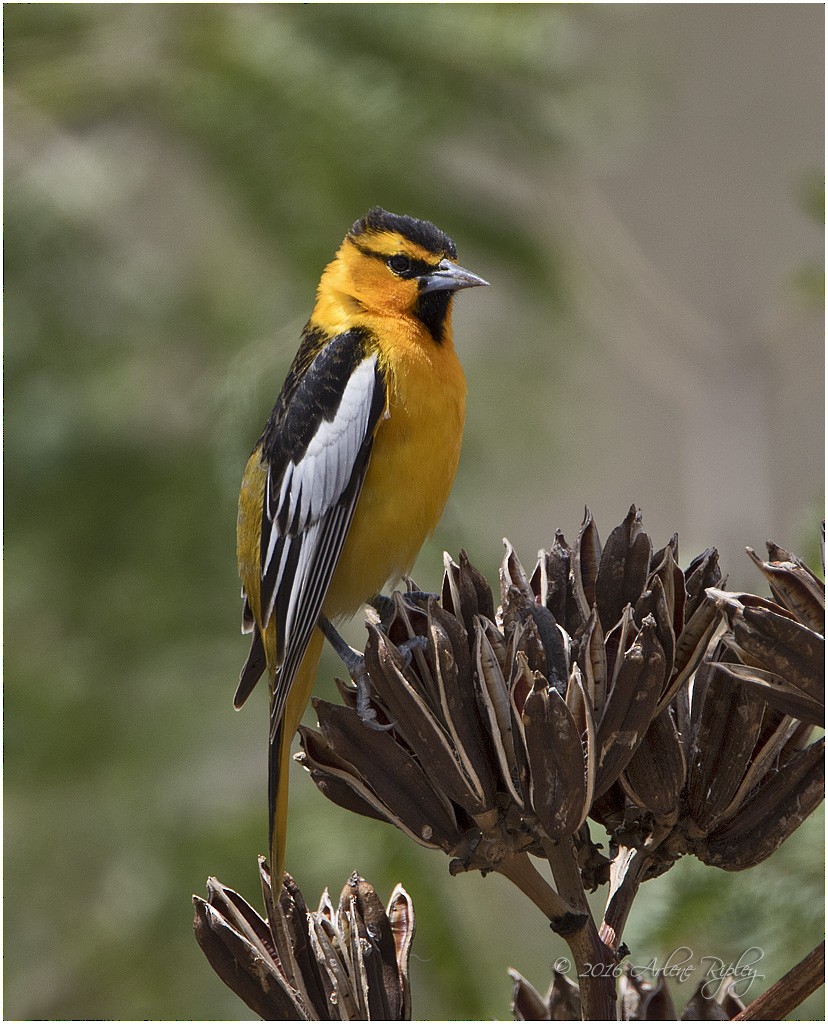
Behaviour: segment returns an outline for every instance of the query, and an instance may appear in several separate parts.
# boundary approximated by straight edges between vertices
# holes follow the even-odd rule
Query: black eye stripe
[[[423,260],[413,258],[400,254],[389,257],[387,263],[392,272],[404,279],[410,279],[422,276],[431,272],[435,269],[434,267]],[[406,263],[405,267],[399,267],[395,266],[396,261],[402,262],[404,259]]]
[[[422,278],[423,274],[430,273],[435,268],[423,259],[413,259],[403,253],[399,253],[394,256],[390,256],[387,261],[390,270],[405,281],[409,281],[413,278]]]
[[[402,253],[389,255],[378,252],[356,242],[352,239],[353,245],[364,255],[382,261],[398,276],[404,279],[411,279],[425,275],[434,271],[437,267],[424,260],[410,257]],[[409,262],[409,268],[402,272],[394,270],[390,265],[391,260],[400,256],[406,258]]]

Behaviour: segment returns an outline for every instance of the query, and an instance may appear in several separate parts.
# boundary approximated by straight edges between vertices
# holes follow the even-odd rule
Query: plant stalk
[[[545,839],[543,844],[559,893],[584,916],[577,930],[563,935],[569,946],[575,963],[580,991],[583,1020],[616,1020],[617,999],[615,985],[616,957],[614,951],[601,940],[591,912],[583,884],[572,837],[568,837],[557,843]]]
[[[825,945],[824,941],[765,992],[754,1000],[733,1019],[737,1021],[758,1020],[783,1020],[810,995],[825,982]]]
[[[577,911],[566,903],[537,870],[526,853],[521,853],[505,859],[498,865],[497,870],[515,884],[544,914],[553,923],[574,915]]]

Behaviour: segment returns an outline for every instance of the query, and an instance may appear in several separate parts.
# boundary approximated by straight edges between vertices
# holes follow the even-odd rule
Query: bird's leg
[[[365,668],[364,657],[357,651],[349,646],[324,614],[319,615],[318,626],[336,653],[346,666],[350,675],[356,686],[356,709],[361,721],[367,726],[377,731],[387,731],[394,727],[394,723],[383,725],[376,721],[376,713],[370,705],[370,689],[369,678]]]

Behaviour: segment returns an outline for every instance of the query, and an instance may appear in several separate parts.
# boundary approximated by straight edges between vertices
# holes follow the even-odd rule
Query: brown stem
[[[572,837],[567,837],[557,843],[545,838],[542,841],[544,852],[549,862],[558,891],[568,903],[582,912],[591,915],[579,867]]]
[[[576,913],[549,884],[537,870],[526,853],[521,853],[501,861],[496,869],[511,881],[542,911],[551,922],[570,917]]]
[[[582,1020],[615,1020],[617,1001],[614,978],[617,963],[614,952],[601,940],[591,913],[583,884],[572,837],[567,837],[559,842],[543,841],[544,851],[550,864],[558,891],[583,917],[576,929],[568,933],[560,932],[569,945],[576,967],[581,996]]]
[[[825,975],[825,945],[824,941],[765,992],[754,1000],[733,1019],[737,1021],[756,1020],[774,1020],[781,1021],[824,983]]]

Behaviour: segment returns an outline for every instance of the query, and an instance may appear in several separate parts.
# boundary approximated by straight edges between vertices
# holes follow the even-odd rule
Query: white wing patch
[[[333,420],[322,422],[300,460],[288,464],[281,485],[278,506],[274,511],[268,506],[268,516],[286,527],[278,532],[295,534],[303,532],[337,502],[346,488],[367,428],[375,382],[376,355],[371,355],[360,363],[350,377]],[[272,558],[277,535],[275,531],[271,535],[262,574],[266,572]]]
[[[318,579],[319,569],[329,560],[320,549],[331,543],[336,525],[347,527],[353,507],[323,528],[323,520],[335,511],[347,489],[369,428],[377,383],[377,354],[363,358],[349,378],[333,420],[322,420],[298,462],[289,462],[278,488],[278,501],[274,505],[268,466],[265,509],[270,528],[262,571],[262,580],[268,577],[269,600],[263,616],[263,628],[267,627],[283,583],[290,587],[287,612],[279,641],[282,650],[290,650],[297,625],[297,614],[301,619],[310,599],[317,603],[313,621],[330,582],[330,571],[323,581]],[[336,538],[337,549],[329,554],[337,561],[345,535]]]

